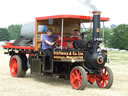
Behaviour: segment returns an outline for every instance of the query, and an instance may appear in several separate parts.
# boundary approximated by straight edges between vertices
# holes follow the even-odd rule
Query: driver
[[[49,60],[44,60],[48,62],[45,62],[49,64],[46,65],[48,71],[49,69],[50,71],[50,64],[51,66],[53,56],[52,51],[52,46],[55,45],[55,42],[53,42],[53,39],[55,39],[59,36],[55,35],[53,35],[52,31],[53,30],[49,29],[47,30],[47,34],[43,34],[42,39],[42,48],[44,55],[44,56],[49,58]]]
[[[80,36],[80,32],[77,28],[76,30],[75,28],[74,33],[73,39],[78,40],[82,39],[81,38]]]
[[[82,40],[82,39],[86,40],[85,36],[86,37],[88,36],[86,34],[89,32],[85,32],[79,33],[81,32],[77,29],[74,30],[74,34],[73,38],[76,40]]]

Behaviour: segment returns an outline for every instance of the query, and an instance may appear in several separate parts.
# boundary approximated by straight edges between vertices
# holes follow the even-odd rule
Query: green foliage
[[[9,36],[8,31],[6,28],[0,28],[0,41],[8,41],[9,40]]]
[[[23,25],[15,24],[17,25],[12,25],[8,26],[8,31],[10,38],[10,40],[15,40],[20,36],[21,26]]]
[[[128,49],[128,25],[126,24],[120,24],[120,25],[114,28],[105,28],[104,33],[104,39],[106,40],[104,40],[106,48],[107,47],[115,48],[124,49]]]
[[[113,36],[112,34],[111,44],[113,48],[126,49],[128,49],[128,25],[124,24],[120,24],[120,25],[113,29]]]
[[[104,28],[104,43],[106,47],[112,47],[111,41],[113,40],[111,40],[113,35],[113,30],[109,28]],[[103,29],[101,27],[100,36],[103,37]]]
[[[128,49],[128,25],[126,24],[120,24],[119,26],[112,28],[114,27],[110,28],[105,28],[104,31],[104,43],[106,47],[115,48],[124,49]],[[89,35],[88,33],[86,37],[87,39],[88,40],[92,40],[92,36],[93,38],[92,33],[93,32],[89,32],[89,30],[85,31],[89,33]],[[103,37],[103,30],[101,27],[100,36],[101,37]]]

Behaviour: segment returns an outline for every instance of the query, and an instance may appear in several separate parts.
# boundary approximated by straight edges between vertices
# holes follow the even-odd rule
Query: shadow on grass
[[[68,87],[70,87],[71,86],[70,81],[71,80],[67,80],[62,78],[58,78],[50,76],[44,75],[44,76],[32,74],[27,74],[25,78],[31,78],[31,79],[36,81],[40,83],[43,83],[54,86],[61,86],[61,87],[65,85]],[[87,88],[98,88],[97,84],[96,83],[90,84],[88,81],[87,86]]]

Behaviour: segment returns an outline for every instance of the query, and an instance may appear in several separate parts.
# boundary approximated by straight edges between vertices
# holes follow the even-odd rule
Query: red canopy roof
[[[81,19],[88,20],[92,20],[92,17],[91,16],[87,16],[75,15],[56,15],[52,16],[47,16],[41,17],[37,17],[36,20],[41,20],[54,19],[64,18],[68,18]],[[109,21],[110,19],[106,17],[101,17],[100,20],[103,21]]]

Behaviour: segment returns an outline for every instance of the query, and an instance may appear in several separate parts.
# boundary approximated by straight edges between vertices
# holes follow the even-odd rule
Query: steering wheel
[[[89,34],[89,32],[83,32],[81,33],[80,34],[80,35],[83,40],[85,37],[84,36],[85,34]]]
[[[60,45],[59,44],[56,40],[54,44],[52,47],[52,48],[56,48]]]

